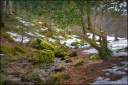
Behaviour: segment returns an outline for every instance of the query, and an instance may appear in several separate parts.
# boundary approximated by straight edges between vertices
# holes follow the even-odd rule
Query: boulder
[[[58,57],[62,57],[66,56],[67,50],[68,52],[68,47],[65,46],[65,45],[61,45],[55,48],[55,56]]]
[[[29,58],[28,60],[31,61],[39,63],[50,63],[54,62],[54,56],[55,58],[54,53],[54,52],[50,50],[45,49],[43,50],[34,50],[30,53]]]
[[[68,56],[73,57],[77,56],[77,55],[76,51],[73,51],[69,53]]]

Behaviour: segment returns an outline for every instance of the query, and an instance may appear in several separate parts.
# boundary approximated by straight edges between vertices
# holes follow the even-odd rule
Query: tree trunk
[[[5,26],[4,21],[4,16],[5,18],[4,12],[5,8],[5,4],[3,4],[7,1],[0,1],[0,28],[4,27]]]
[[[8,1],[8,6],[9,14],[12,14],[12,1]]]
[[[85,37],[87,41],[92,47],[96,48],[99,52],[99,56],[103,59],[105,56],[110,54],[110,51],[107,46],[107,35],[104,33],[100,31],[95,29],[92,27],[91,18],[89,14],[87,14],[88,26],[88,28],[83,27],[86,28],[82,30],[85,32]],[[86,36],[86,31],[87,30],[88,30],[92,33],[101,37],[102,38],[99,46],[98,44],[97,44]],[[85,30],[85,29],[86,29],[86,30]]]

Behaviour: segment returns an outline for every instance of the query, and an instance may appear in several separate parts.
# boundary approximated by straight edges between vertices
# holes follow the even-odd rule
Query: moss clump
[[[53,74],[52,77],[53,82],[54,80],[55,85],[58,85],[60,82],[62,75],[61,73],[56,73],[58,74]]]
[[[9,42],[14,43],[15,42],[13,38],[7,33],[2,33],[1,36],[2,36],[8,40]]]
[[[54,51],[54,46],[48,42],[47,42],[40,38],[38,38],[32,42],[31,45],[33,47],[40,50],[46,49]]]
[[[55,48],[55,56],[58,57],[64,57],[65,56],[67,51],[68,51],[68,47],[64,46],[66,45],[62,45]]]
[[[1,45],[0,52],[0,54],[12,54],[14,52],[16,51],[11,47],[9,47],[2,45]]]
[[[21,45],[17,45],[15,48],[15,50],[19,52],[26,53],[27,51],[27,49]]]
[[[50,50],[45,49],[43,50],[33,50],[31,53],[29,58],[27,59],[30,61],[36,62],[39,63],[49,63],[54,62],[54,52]]]
[[[78,46],[79,42],[73,42],[72,41],[71,46]]]
[[[101,59],[99,55],[97,54],[95,54],[91,56],[90,55],[89,60],[100,60]]]
[[[79,59],[72,65],[76,66],[74,67],[82,65],[84,63],[83,59],[79,58],[81,59]]]
[[[70,58],[70,56],[65,56],[64,58],[65,60]]]
[[[77,56],[77,55],[76,51],[73,51],[69,53],[68,56],[72,57]]]

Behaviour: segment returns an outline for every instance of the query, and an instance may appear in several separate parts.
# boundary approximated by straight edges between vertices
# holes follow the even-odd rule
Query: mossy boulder
[[[53,74],[52,76],[52,80],[53,80],[55,85],[59,85],[60,83],[61,77],[62,79],[62,74],[60,73],[56,73],[58,74]]]
[[[65,68],[61,65],[59,65],[55,67],[55,71],[63,71]]]
[[[77,52],[75,51],[73,51],[69,53],[68,56],[73,57],[77,56]]]
[[[54,52],[50,50],[45,49],[43,50],[33,50],[29,56],[30,56],[29,59],[29,61],[32,61],[38,63],[50,63],[54,62],[54,56],[55,58],[54,53]]]
[[[17,45],[15,48],[15,50],[22,53],[26,53],[27,51],[27,50],[24,46],[20,45]]]
[[[100,60],[102,58],[97,54],[95,54],[91,56],[90,55],[89,60]]]
[[[68,63],[73,61],[69,58],[70,59],[66,59],[65,62]]]
[[[61,45],[55,48],[55,56],[58,57],[62,57],[66,56],[67,50],[68,52],[68,47],[64,45]]]
[[[8,40],[9,42],[14,43],[16,41],[9,35],[11,34],[6,33],[2,33],[1,36],[2,36]]]
[[[1,45],[0,52],[0,54],[13,54],[15,51],[12,47]]]
[[[47,42],[40,38],[35,39],[32,43],[31,41],[30,47],[31,46],[37,49],[41,50],[46,49],[54,51],[54,47],[51,43]]]
[[[78,59],[73,65],[76,66],[74,67],[82,65],[84,62],[82,58]]]

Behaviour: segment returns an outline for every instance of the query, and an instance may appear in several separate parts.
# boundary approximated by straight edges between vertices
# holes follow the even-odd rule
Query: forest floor
[[[71,77],[67,78],[62,78],[60,82],[60,84],[89,84],[93,82],[99,77],[110,78],[112,81],[117,80],[123,77],[124,76],[128,76],[128,71],[128,70],[120,69],[118,70],[122,71],[122,70],[127,73],[127,74],[114,74],[106,75],[107,72],[102,70],[112,68],[115,64],[119,66],[123,66],[124,65],[119,62],[126,61],[128,61],[128,58],[123,56],[119,57],[115,57],[107,56],[107,58],[105,60],[91,61],[87,59],[93,54],[85,54],[83,51],[86,49],[86,50],[90,48],[81,48],[83,49],[74,49],[77,50],[77,56],[69,58],[73,61],[68,63],[64,62],[63,63],[63,67],[66,69],[62,72],[65,74],[69,75]],[[0,68],[6,68],[4,67],[8,68],[6,70],[6,75],[12,75],[12,74],[16,76],[18,76],[22,74],[27,70],[32,67],[33,67],[33,63],[29,62],[28,62],[23,58],[21,59],[17,60],[19,61],[11,62],[12,63],[6,62],[2,63],[1,64]],[[12,43],[6,42],[8,41],[4,38],[2,37],[0,38],[1,42],[0,43],[5,45],[8,46],[14,47],[15,46],[20,43],[14,42],[16,43]],[[80,58],[82,58],[84,61],[83,65],[75,67],[73,65],[74,62]],[[27,46],[25,46],[26,49],[30,51],[34,49],[34,48]],[[1,57],[0,60],[3,62],[4,58],[5,57]],[[27,55],[27,53],[25,54],[23,54],[23,56]],[[6,32],[6,30],[1,31],[4,32]],[[18,79],[14,79],[15,81]]]
[[[65,73],[70,75],[70,79],[67,80],[63,79],[61,80],[61,84],[89,84],[95,81],[97,77],[98,78],[100,76],[105,78],[109,78],[114,81],[114,80],[118,80],[118,79],[122,78],[122,76],[126,75],[128,76],[128,71],[125,71],[127,74],[114,74],[106,75],[104,74],[108,72],[103,71],[101,70],[112,68],[114,64],[119,65],[117,66],[121,66],[123,65],[119,62],[126,61],[128,61],[128,58],[126,57],[115,57],[107,56],[107,59],[103,60],[93,61],[88,60],[88,58],[93,54],[86,54],[81,51],[86,50],[84,49],[79,50],[81,49],[77,50],[77,52],[78,56],[74,57],[71,58],[72,62],[75,62],[77,59],[82,58],[84,60],[84,64],[81,66],[75,67],[74,68],[73,63],[69,63],[65,66],[66,70],[65,68]],[[121,68],[120,70],[122,70]]]

